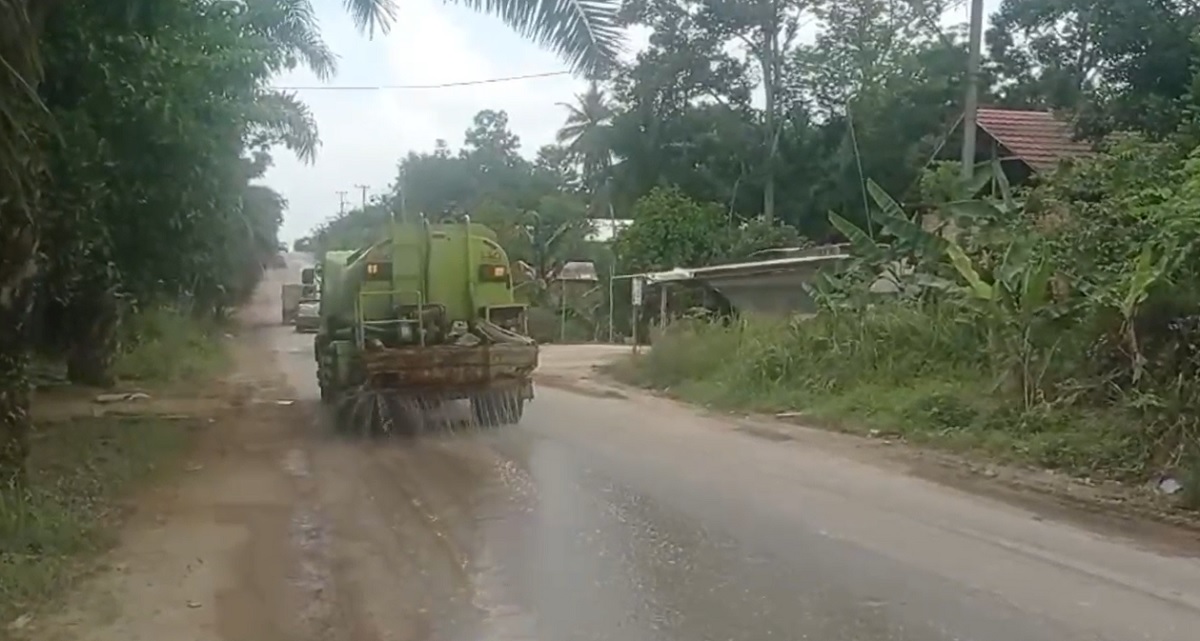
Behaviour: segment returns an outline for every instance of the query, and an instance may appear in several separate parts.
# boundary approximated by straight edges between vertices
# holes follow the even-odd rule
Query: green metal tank
[[[387,236],[373,245],[349,252],[327,252],[321,263],[321,327],[314,344],[323,399],[335,400],[354,390],[391,391],[427,407],[430,399],[470,398],[477,417],[488,423],[516,422],[525,401],[532,398],[532,372],[537,363],[538,347],[527,335],[525,306],[515,302],[509,260],[492,229],[465,221],[457,224],[391,223]]]

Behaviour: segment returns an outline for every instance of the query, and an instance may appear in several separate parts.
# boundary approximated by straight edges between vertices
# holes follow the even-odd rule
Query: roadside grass
[[[116,543],[116,529],[125,514],[121,498],[162,470],[171,468],[188,446],[189,422],[151,418],[83,418],[38,426],[34,436],[29,464],[29,485],[22,491],[0,491],[0,639],[11,622],[60,594],[88,570],[90,560]]]
[[[728,325],[691,320],[679,321],[659,336],[649,352],[613,363],[608,373],[625,382],[666,392],[681,399],[717,409],[776,413],[796,411],[807,424],[854,433],[901,438],[909,442],[975,455],[1000,463],[1021,464],[1062,471],[1075,476],[1138,483],[1153,479],[1162,461],[1164,429],[1148,429],[1144,416],[1117,402],[1105,405],[1045,402],[1026,404],[1001,387],[984,355],[986,347],[972,326],[928,310],[893,308],[865,312],[852,318],[819,317],[789,322],[738,321]],[[1177,467],[1183,505],[1200,507],[1200,467],[1185,457]]]
[[[29,484],[22,490],[0,490],[0,639],[7,638],[9,624],[62,594],[92,567],[93,559],[116,543],[118,528],[129,511],[126,498],[141,485],[176,467],[180,457],[188,450],[195,421],[150,416],[90,416],[86,404],[63,420],[45,421],[35,425],[28,464]],[[171,308],[142,312],[125,325],[124,349],[113,365],[119,380],[155,390],[174,387],[192,395],[198,386],[226,372],[232,361],[225,335],[228,329],[220,322],[199,320]]]
[[[156,384],[187,383],[207,379],[222,371],[231,364],[225,338],[228,329],[223,323],[213,320],[201,320],[173,308],[159,308],[140,313],[127,323],[124,349],[114,364],[115,373],[121,381]]]

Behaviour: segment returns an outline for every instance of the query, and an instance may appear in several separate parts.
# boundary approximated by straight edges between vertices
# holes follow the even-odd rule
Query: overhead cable
[[[435,84],[413,85],[365,85],[359,86],[331,85],[275,86],[275,90],[296,91],[369,91],[392,90],[419,90],[438,89],[487,84],[569,75],[571,71],[557,71],[532,74]]]

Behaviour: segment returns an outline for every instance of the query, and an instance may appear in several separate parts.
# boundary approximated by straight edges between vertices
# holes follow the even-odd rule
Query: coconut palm
[[[556,137],[558,143],[565,146],[569,154],[582,164],[584,180],[593,191],[604,179],[611,164],[610,136],[612,128],[613,110],[597,83],[593,81],[585,93],[577,94],[575,104],[558,103],[568,110],[568,115],[563,127],[558,130]]]
[[[285,72],[298,65],[306,66],[319,80],[328,80],[337,73],[337,58],[321,37],[318,24],[310,0],[251,0],[246,3],[242,36],[260,50],[275,52],[268,61],[269,70],[274,74]],[[251,128],[247,133],[247,148],[265,150],[280,143],[307,163],[314,162],[319,141],[317,124],[309,109],[294,93],[259,86],[250,109]]]
[[[44,19],[44,6],[31,0],[0,0],[0,396],[0,489],[23,480],[23,464],[28,452],[28,420],[29,387],[26,348],[23,343],[31,313],[31,284],[37,268],[38,242],[35,224],[38,179],[42,171],[37,139],[40,128],[36,124],[49,114],[37,97],[37,81],[41,74],[41,65],[37,53],[37,37]]]

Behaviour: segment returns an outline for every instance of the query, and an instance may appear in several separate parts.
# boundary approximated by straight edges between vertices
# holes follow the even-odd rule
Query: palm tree
[[[568,117],[562,128],[557,132],[556,139],[560,145],[565,145],[569,155],[581,163],[584,181],[591,196],[591,216],[598,217],[607,214],[615,233],[615,217],[611,194],[612,180],[615,168],[613,152],[611,148],[614,111],[597,83],[593,80],[585,93],[576,96],[576,104],[559,103],[568,110]],[[609,319],[609,341],[613,341],[614,333],[611,320],[614,309],[613,287],[615,272],[615,262],[609,261],[607,294]]]
[[[273,75],[284,72],[301,63],[320,80],[328,80],[337,73],[337,58],[322,39],[310,0],[250,0],[246,5],[242,35],[261,48],[276,52],[268,62]],[[317,124],[307,106],[292,93],[260,86],[250,107],[251,128],[247,135],[247,146],[251,149],[265,149],[280,143],[307,163],[314,163],[319,140]]]
[[[0,195],[0,278],[0,489],[24,481],[24,462],[29,448],[29,387],[25,335],[32,313],[31,285],[38,268],[39,245],[35,220],[37,213],[38,183],[43,167],[38,149],[39,126],[49,113],[37,96],[37,85],[41,72],[37,41],[49,2],[41,3],[30,0],[0,0]]]
[[[595,211],[604,211],[606,205],[604,195],[611,172],[612,164],[611,140],[613,109],[597,83],[593,80],[585,93],[576,95],[575,104],[558,103],[568,111],[567,119],[556,135],[557,142],[565,147],[568,154],[581,164],[584,184],[592,196],[592,206]]]

